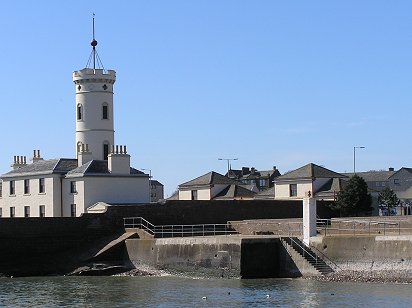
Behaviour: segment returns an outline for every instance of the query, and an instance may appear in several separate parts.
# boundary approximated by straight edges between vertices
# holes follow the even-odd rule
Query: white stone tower
[[[116,78],[116,74],[114,70],[105,70],[103,67],[96,51],[97,42],[94,36],[94,17],[93,20],[93,30],[92,51],[85,69],[73,72],[73,82],[75,83],[76,93],[76,155],[86,146],[91,154],[89,159],[106,160],[114,144],[114,123],[113,100],[113,88]],[[96,64],[102,67],[96,68]],[[89,67],[92,61],[93,66]]]

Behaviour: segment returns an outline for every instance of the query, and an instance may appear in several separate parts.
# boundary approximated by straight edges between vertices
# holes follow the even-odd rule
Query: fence
[[[131,217],[127,218],[124,218],[124,228],[137,228],[141,229],[145,231],[156,238],[184,237],[203,236],[210,236],[223,235],[238,234],[237,230],[233,230],[229,224],[205,224],[183,225],[154,225],[141,217]]]
[[[374,220],[359,220],[355,219],[351,220],[339,219],[317,219],[317,229],[319,233],[325,236],[340,235],[401,235],[412,234],[412,229],[410,224],[408,221],[392,220],[384,220],[380,221]]]

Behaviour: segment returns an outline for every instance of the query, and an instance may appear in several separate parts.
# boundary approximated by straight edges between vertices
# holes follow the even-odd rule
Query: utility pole
[[[353,172],[355,175],[356,171],[356,149],[363,149],[366,147],[362,146],[354,146],[353,149]]]
[[[231,170],[230,161],[235,161],[239,159],[237,158],[218,158],[218,160],[222,160],[223,162],[223,160],[227,161],[227,172],[229,175],[230,168]]]

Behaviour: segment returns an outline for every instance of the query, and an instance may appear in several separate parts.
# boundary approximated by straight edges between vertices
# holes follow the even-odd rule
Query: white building
[[[280,176],[275,179],[274,193],[275,199],[284,200],[294,199],[301,200],[309,196],[313,197],[319,200],[326,200],[335,201],[338,192],[342,190],[346,183],[347,176],[341,174],[312,163],[310,163],[304,166]]]
[[[0,217],[42,217],[79,216],[95,203],[99,202],[116,203],[145,203],[150,201],[149,175],[130,167],[130,156],[127,152],[126,146],[115,145],[114,136],[114,119],[113,88],[116,78],[116,71],[95,68],[97,55],[95,48],[98,42],[93,39],[92,44],[93,69],[88,67],[73,73],[76,95],[76,159],[68,159],[64,158],[45,160],[40,156],[40,150],[34,151],[32,161],[28,164],[25,156],[15,156],[11,171],[1,176],[0,187]]]

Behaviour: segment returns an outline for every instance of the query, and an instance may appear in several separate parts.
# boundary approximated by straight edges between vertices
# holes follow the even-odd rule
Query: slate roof
[[[253,198],[253,197],[256,193],[241,186],[235,184],[231,184],[213,198],[214,199],[232,199],[249,198]]]
[[[339,178],[332,178],[315,192],[315,196],[319,198],[320,197],[329,197],[331,196],[336,197],[337,193],[345,188],[347,184],[347,179]]]
[[[110,174],[108,167],[108,162],[105,160],[92,160],[68,172],[67,175],[81,175],[100,174]],[[130,174],[144,174],[144,172],[143,172],[131,167],[130,170]]]
[[[274,199],[275,197],[275,189],[276,188],[272,187],[270,188],[269,188],[259,192],[255,195],[255,199]]]
[[[9,171],[1,176],[2,178],[22,176],[42,174],[50,174],[54,173],[59,174],[64,174],[73,169],[77,167],[77,159],[73,159],[59,158],[61,159],[40,160],[14,170]]]
[[[367,172],[356,172],[357,175],[361,177],[367,182],[387,181],[392,175],[396,173],[395,171],[369,171]],[[351,177],[355,174],[353,173],[343,173],[349,177]]]
[[[185,187],[204,186],[208,186],[216,184],[241,184],[239,182],[229,178],[216,172],[212,171],[199,177],[192,180],[179,185],[179,187]]]
[[[165,186],[163,184],[156,180],[151,180],[151,184],[153,185],[160,186]]]
[[[303,179],[322,178],[346,178],[347,176],[330,170],[312,163],[306,165],[295,170],[289,172],[276,178],[274,182],[285,180]]]
[[[241,179],[250,179],[264,177],[266,176],[271,177],[276,176],[274,177],[280,176],[280,173],[278,169],[265,170],[259,171],[261,170],[253,170],[253,171],[248,168],[247,167],[248,171],[245,175],[242,170],[230,169],[228,173],[227,172],[225,176],[232,178]]]

